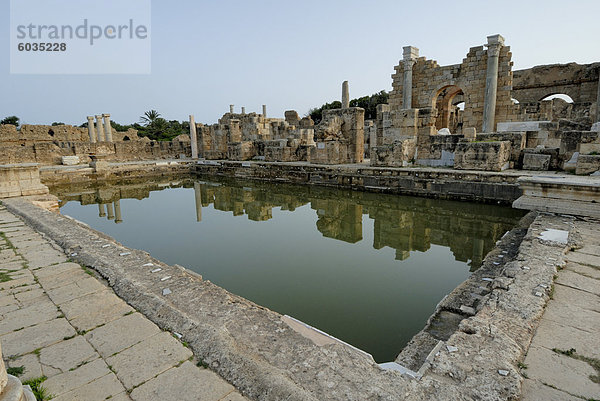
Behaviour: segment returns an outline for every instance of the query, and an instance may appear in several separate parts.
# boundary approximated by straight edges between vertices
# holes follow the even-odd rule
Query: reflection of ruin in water
[[[61,207],[69,201],[79,201],[82,205],[98,204],[100,217],[106,217],[120,224],[123,220],[119,199],[128,198],[141,199],[149,197],[150,192],[175,187],[194,188],[196,205],[196,218],[199,223],[202,219],[202,208],[212,205],[216,210],[232,212],[234,216],[246,215],[252,221],[265,221],[272,218],[272,209],[277,207],[291,211],[308,203],[318,216],[316,227],[323,236],[355,244],[363,239],[362,220],[364,213],[374,220],[374,249],[380,249],[387,246],[396,250],[396,260],[406,260],[412,251],[426,252],[433,244],[450,248],[456,260],[469,263],[471,272],[480,267],[485,255],[502,235],[511,228],[523,214],[519,211],[503,207],[497,208],[479,204],[380,194],[316,187],[310,187],[219,179],[211,177],[210,181],[187,179],[175,182],[127,183],[96,188],[89,186],[85,188],[64,186],[56,187],[51,191],[61,199]]]

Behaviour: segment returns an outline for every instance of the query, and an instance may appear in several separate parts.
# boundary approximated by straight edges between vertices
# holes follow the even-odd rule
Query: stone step
[[[23,387],[21,381],[16,377],[8,374],[8,381],[6,386],[0,395],[0,401],[25,401]]]

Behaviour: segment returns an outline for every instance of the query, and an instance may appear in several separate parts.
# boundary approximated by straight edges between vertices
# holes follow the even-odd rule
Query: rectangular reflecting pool
[[[71,216],[111,236],[128,247],[142,249],[168,264],[179,264],[199,273],[206,279],[235,293],[278,312],[292,316],[372,354],[377,362],[392,361],[415,333],[422,329],[438,302],[481,265],[482,260],[504,233],[512,228],[524,213],[507,207],[301,186],[199,177],[166,182],[118,183],[101,186],[61,186],[50,189],[61,201],[61,213]]]

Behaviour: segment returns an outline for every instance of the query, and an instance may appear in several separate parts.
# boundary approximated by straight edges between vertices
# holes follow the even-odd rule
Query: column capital
[[[105,113],[101,115],[103,116],[102,117],[106,118],[110,118],[110,114],[106,113]]]
[[[87,116],[87,120],[89,121],[93,121],[94,120],[94,116]]]
[[[488,49],[488,55],[494,56],[498,56],[501,47],[504,46],[504,39],[501,35],[497,34],[496,35],[492,35],[487,37],[488,43],[485,45]]]
[[[406,46],[404,47],[403,48],[403,59],[404,61],[415,60],[419,57],[419,49],[415,47],[411,46]]]
[[[102,115],[96,115],[95,118],[99,120],[103,119],[102,118]]]
[[[410,59],[406,60],[402,60],[403,65],[405,70],[410,69],[412,69],[415,64],[416,64],[416,60],[414,59]]]

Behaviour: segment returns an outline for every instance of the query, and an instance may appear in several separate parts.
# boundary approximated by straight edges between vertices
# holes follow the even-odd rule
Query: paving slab
[[[136,388],[131,393],[131,398],[135,401],[160,400],[166,400],[171,399],[173,394],[178,394],[177,401],[195,401],[197,400],[216,401],[221,400],[234,390],[233,386],[223,381],[212,371],[202,368],[198,368],[192,362],[188,361],[178,367],[170,369],[151,380]],[[183,392],[179,389],[184,389],[187,391]]]
[[[532,401],[581,401],[581,398],[575,397],[566,393],[543,384],[536,380],[525,379],[522,386],[522,399]]]
[[[96,313],[99,307],[108,307],[112,309],[119,309],[119,306],[127,304],[115,295],[112,291],[107,288],[101,290],[90,294],[84,297],[76,298],[61,305],[61,308],[69,320],[73,319],[82,315],[92,315]]]
[[[591,278],[596,280],[600,280],[600,268],[596,267],[592,267],[587,265],[583,265],[572,262],[567,263],[567,270],[573,271],[586,277]]]
[[[30,305],[30,306],[5,314],[4,319],[0,320],[0,336],[18,329],[22,329],[42,322],[54,319],[60,314],[55,305],[49,302]]]
[[[44,291],[38,284],[34,284],[28,288],[14,293],[15,298],[22,304],[24,304],[29,301],[35,299],[42,297],[49,299]]]
[[[106,287],[96,279],[93,277],[89,276],[77,282],[71,283],[67,285],[47,291],[49,298],[59,306],[72,300],[99,291],[104,290]]]
[[[76,368],[82,364],[98,358],[98,354],[94,349],[83,337],[78,335],[73,338],[66,340],[42,349],[39,356],[40,363],[44,366],[48,366],[64,373],[70,369]]]
[[[532,341],[531,345],[543,347],[550,350],[554,348],[562,350],[569,350],[572,348],[576,349],[579,354],[594,358],[600,359],[600,336],[597,336],[595,332],[585,331],[568,325],[569,322],[565,322],[566,324],[562,324],[542,318],[540,324]]]
[[[102,359],[98,358],[71,371],[67,371],[63,373],[54,376],[45,381],[44,385],[51,394],[58,396],[81,387],[91,382],[111,373],[106,363]]]
[[[600,267],[600,258],[599,256],[581,252],[577,251],[573,251],[568,253],[565,258],[568,261],[591,266]]]
[[[13,367],[24,367],[24,373],[18,378],[22,381],[25,381],[43,376],[41,364],[39,362],[39,357],[35,354],[27,354],[8,361],[8,366]]]
[[[70,325],[66,319],[62,318],[58,318],[14,332],[9,333],[0,337],[0,341],[2,345],[2,351],[5,358],[7,357],[25,354],[40,348],[48,346],[63,340],[63,338],[72,336],[76,334],[75,329]]]
[[[586,309],[584,309],[566,302],[557,302],[548,307],[543,316],[543,319],[552,321],[561,324],[567,324],[578,329],[592,333],[600,333],[600,313]]]
[[[536,380],[547,385],[553,386],[560,390],[576,396],[586,398],[600,398],[600,385],[591,381],[589,377],[596,374],[595,370],[587,363],[564,355],[559,354],[542,347],[530,346],[528,353],[525,360],[525,364],[529,366],[527,373],[530,379]]]
[[[557,283],[574,288],[592,293],[600,296],[600,281],[591,279],[590,278],[566,269],[560,272],[556,281]]]
[[[85,334],[85,338],[94,346],[103,357],[107,358],[148,338],[162,332],[157,326],[139,313],[134,313],[115,320]]]
[[[34,269],[33,271],[35,275],[39,279],[47,278],[52,277],[58,275],[62,273],[68,273],[79,270],[82,270],[81,266],[75,263],[67,262],[68,263],[63,263],[45,267]]]
[[[100,401],[105,400],[124,392],[125,389],[114,373],[110,373],[71,391],[65,393],[53,399],[53,401],[77,401],[81,400],[90,401]]]
[[[556,283],[555,285],[554,298],[557,302],[569,303],[580,308],[598,312],[600,312],[600,296]]]
[[[165,332],[161,332],[113,356],[106,359],[107,363],[112,366],[127,389],[131,389],[163,372],[181,362],[186,360],[192,356],[192,352],[186,348],[169,333]]]

